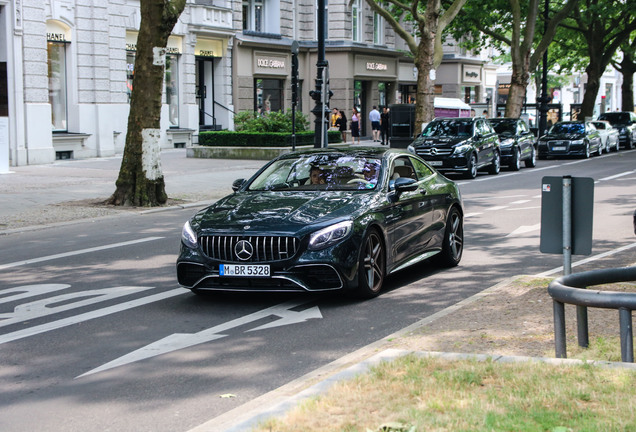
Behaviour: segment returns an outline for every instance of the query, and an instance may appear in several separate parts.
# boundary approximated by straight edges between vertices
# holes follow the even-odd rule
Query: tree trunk
[[[633,82],[633,77],[636,72],[636,64],[634,61],[633,53],[628,54],[624,53],[624,57],[620,64],[620,69],[623,79],[621,90],[622,102],[621,111],[634,111]]]
[[[167,199],[164,180],[161,167],[159,142],[162,95],[165,61],[165,49],[169,35],[185,6],[185,0],[167,0],[163,1],[141,0],[140,4],[141,22],[137,42],[133,87],[131,97],[125,148],[115,191],[108,201],[114,205],[129,206],[157,206],[165,203]]]
[[[600,80],[605,67],[601,67],[600,63],[591,61],[586,69],[587,79],[584,96],[581,106],[581,111],[578,119],[584,120],[593,117],[596,100],[600,86]]]
[[[434,82],[431,78],[431,72],[434,68],[435,40],[435,34],[437,31],[437,23],[429,20],[426,27],[420,25],[420,30],[421,38],[414,61],[418,72],[417,83],[415,122],[414,128],[416,135],[420,133],[423,123],[427,123],[434,119],[435,115],[434,106]]]
[[[521,114],[523,106],[525,101],[526,91],[529,81],[529,72],[527,68],[528,67],[527,63],[520,65],[513,65],[513,69],[507,102],[506,101],[505,117],[518,118]]]

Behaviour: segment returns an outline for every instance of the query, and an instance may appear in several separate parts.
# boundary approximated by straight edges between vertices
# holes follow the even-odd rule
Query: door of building
[[[196,97],[199,109],[199,129],[220,130],[221,126],[217,122],[215,108],[214,57],[196,57],[195,77],[196,93]]]

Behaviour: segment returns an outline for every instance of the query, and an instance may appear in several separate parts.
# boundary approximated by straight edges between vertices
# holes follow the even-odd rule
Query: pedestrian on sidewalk
[[[352,115],[351,120],[350,127],[352,138],[352,144],[355,144],[356,138],[359,145],[360,143],[360,114],[355,106],[352,110]]]
[[[347,140],[347,119],[345,114],[343,110],[339,110],[338,113],[335,124],[341,134],[342,142],[346,144]]]
[[[380,142],[380,122],[381,118],[380,113],[375,105],[374,105],[371,110],[369,114],[369,119],[371,123],[372,131],[372,137],[374,142]]]
[[[383,106],[380,118],[381,134],[381,141],[382,145],[389,145],[390,116],[390,110],[387,106]]]

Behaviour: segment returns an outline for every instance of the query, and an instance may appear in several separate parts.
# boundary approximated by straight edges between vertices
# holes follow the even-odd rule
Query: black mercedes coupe
[[[456,266],[461,260],[463,248],[463,206],[458,186],[431,167],[419,157],[401,150],[362,147],[347,149],[324,149],[290,153],[270,161],[251,178],[234,182],[234,193],[195,214],[183,227],[180,251],[176,266],[179,284],[197,293],[212,291],[308,292],[343,290],[359,298],[371,298],[378,295],[387,275],[427,259],[443,267]]]

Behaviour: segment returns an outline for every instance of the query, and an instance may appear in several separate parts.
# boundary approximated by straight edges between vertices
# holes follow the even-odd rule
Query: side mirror
[[[235,192],[243,186],[246,181],[245,179],[238,179],[234,181],[232,185],[232,190]]]
[[[414,191],[418,188],[417,181],[411,178],[404,177],[400,177],[395,180],[394,185],[395,191],[398,193],[409,191]]]

